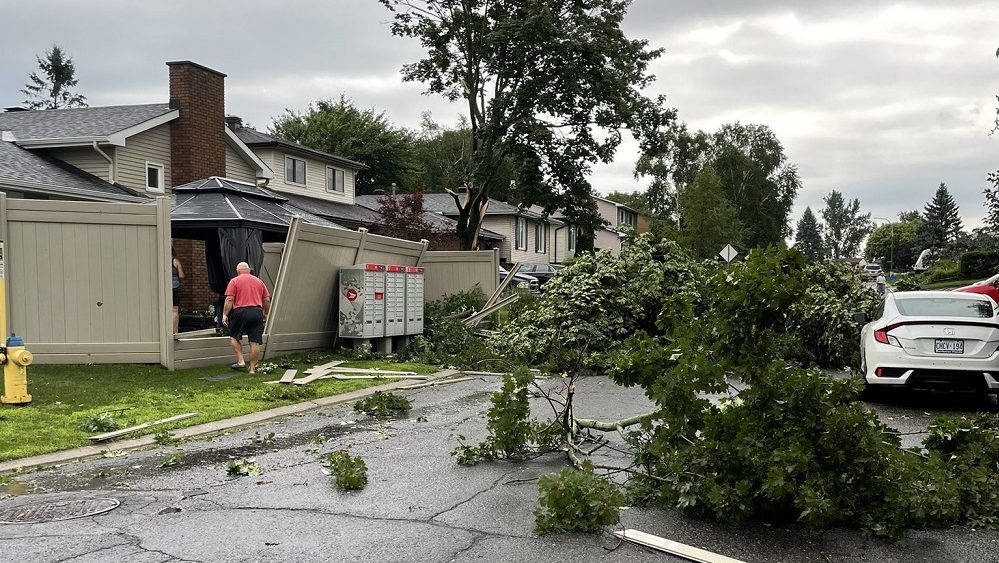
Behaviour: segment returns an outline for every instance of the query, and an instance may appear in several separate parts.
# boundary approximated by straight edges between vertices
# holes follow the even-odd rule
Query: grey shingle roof
[[[0,141],[0,188],[4,187],[49,193],[64,194],[69,197],[114,201],[149,202],[150,199],[113,185],[97,177],[57,160],[19,147],[13,143]]]
[[[171,199],[172,206],[171,222],[179,226],[215,227],[236,224],[249,224],[266,229],[280,231],[287,228],[294,216],[299,216],[307,223],[334,228],[343,229],[340,225],[302,210],[277,193],[254,185],[218,177],[211,177],[175,187]]]
[[[424,212],[421,217],[429,223],[439,229],[452,231],[456,229],[457,221],[436,210],[428,209],[427,200],[427,195],[448,195],[446,194],[424,194]],[[366,207],[376,214],[380,206],[379,199],[384,196],[378,195],[363,195],[354,197],[358,206]],[[480,236],[487,239],[502,240],[505,238],[502,234],[480,227]],[[452,199],[450,211],[454,211],[454,205]]]
[[[242,142],[251,148],[271,146],[280,147],[294,151],[311,155],[317,158],[331,161],[340,165],[360,170],[369,168],[368,166],[360,162],[327,153],[296,143],[247,127],[237,127],[232,130]]]
[[[289,193],[282,193],[292,204],[310,213],[324,217],[347,226],[355,227],[362,226],[367,226],[378,221],[380,215],[366,207],[336,202]]]
[[[154,104],[26,111],[4,112],[0,114],[0,130],[12,131],[17,141],[28,141],[32,140],[89,137],[105,137],[163,115],[172,111],[167,103]]]
[[[446,216],[457,216],[458,212],[452,196],[446,193],[426,193],[424,197],[424,210],[442,214]],[[494,199],[490,199],[486,211],[486,215],[519,215],[536,219],[543,219],[543,214],[527,209],[521,209],[516,206]],[[375,195],[366,195],[355,198],[358,202],[366,205],[377,200],[381,196]],[[556,217],[548,217],[549,221],[561,223]]]

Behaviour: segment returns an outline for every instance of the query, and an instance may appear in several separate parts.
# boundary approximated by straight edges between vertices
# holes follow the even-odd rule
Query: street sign
[[[721,251],[719,254],[725,261],[730,263],[739,253],[731,244],[727,244]]]

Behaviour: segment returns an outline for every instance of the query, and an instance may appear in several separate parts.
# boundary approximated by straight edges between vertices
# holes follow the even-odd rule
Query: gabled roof
[[[175,226],[212,227],[231,225],[250,226],[277,231],[286,230],[294,216],[299,216],[307,223],[340,229],[344,227],[312,214],[293,205],[283,196],[255,185],[225,178],[212,177],[175,187],[171,199],[172,206],[171,221]]]
[[[0,190],[6,188],[40,194],[68,196],[86,200],[136,202],[150,202],[150,199],[114,185],[86,172],[57,160],[19,147],[13,143],[0,141]]]
[[[67,146],[97,142],[123,145],[125,138],[177,118],[180,112],[165,103],[153,104],[26,111],[9,111],[0,113],[0,131],[11,131],[14,142],[26,147]]]
[[[484,215],[509,215],[520,216],[538,220],[545,220],[555,223],[561,224],[564,222],[552,216],[546,217],[538,211],[527,208],[523,209],[501,201],[490,198]],[[426,193],[424,197],[424,210],[442,214],[446,216],[457,216],[458,214],[453,197],[446,193]],[[370,198],[376,199],[381,196],[358,196],[357,201],[363,202]]]
[[[424,211],[421,216],[426,221],[431,225],[438,229],[445,231],[455,231],[457,227],[457,221],[446,216],[442,213],[436,211],[428,210],[426,204],[426,196],[429,194],[424,194]],[[377,195],[365,195],[361,196],[355,196],[355,201],[357,206],[368,209],[375,214],[376,220],[379,218],[378,210],[380,209],[380,204],[379,199],[385,196]],[[505,236],[480,226],[480,237],[493,240],[504,240]]]
[[[232,130],[240,140],[251,148],[264,148],[273,147],[327,161],[337,165],[355,170],[363,170],[369,167],[362,163],[327,153],[262,132],[256,130],[249,127],[237,127]]]
[[[337,202],[290,193],[281,193],[282,197],[286,197],[295,206],[308,212],[331,220],[346,226],[354,228],[371,225],[379,220],[379,214],[363,206]]]

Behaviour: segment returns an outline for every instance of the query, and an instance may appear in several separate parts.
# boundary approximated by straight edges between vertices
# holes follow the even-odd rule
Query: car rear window
[[[935,298],[914,298],[898,299],[896,303],[899,310],[905,316],[935,316],[981,318],[991,318],[994,314],[992,303],[985,300],[978,300],[937,297]]]

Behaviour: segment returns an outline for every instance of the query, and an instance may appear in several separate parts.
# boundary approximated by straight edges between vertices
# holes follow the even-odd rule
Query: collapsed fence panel
[[[498,282],[499,254],[497,250],[487,250],[485,251],[431,251],[424,254],[421,265],[425,267],[424,293],[426,302],[433,301],[445,296],[471,290],[477,287],[487,296],[491,295],[496,289]]]

